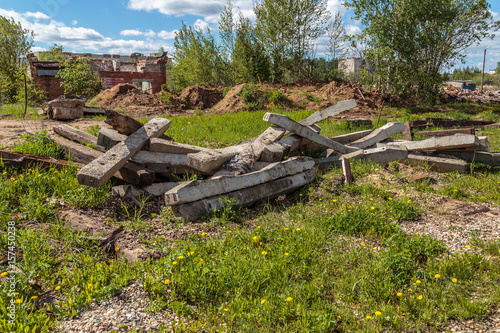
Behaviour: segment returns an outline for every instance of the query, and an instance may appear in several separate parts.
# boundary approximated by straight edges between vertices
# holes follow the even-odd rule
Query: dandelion
[[[301,197],[304,195],[301,193],[298,195]]]
[[[397,297],[402,297],[403,293],[402,295],[402,292],[398,292],[397,295]]]
[[[371,198],[370,197],[370,201],[373,201],[375,199]]]
[[[232,233],[232,230],[228,230],[228,233]]]
[[[287,297],[286,301],[288,302],[292,302],[293,300],[293,298],[291,297]]]
[[[360,243],[362,244],[360,245],[364,247],[366,245],[364,243]]]
[[[339,319],[343,318],[339,315],[336,317]]]
[[[368,320],[372,319],[372,317],[368,315],[369,316],[366,316],[367,321]]]
[[[408,289],[408,292],[412,292],[412,289]]]
[[[200,257],[200,262],[202,263],[206,262],[201,258]]]
[[[184,256],[180,255],[182,256],[178,256],[179,261],[180,260],[184,259]]]
[[[412,200],[410,199],[406,202],[409,204],[413,203],[412,202]]]
[[[257,229],[260,229],[262,227],[258,226],[257,225]]]
[[[88,284],[87,288],[90,290],[94,289],[93,288],[92,284]]]
[[[253,240],[255,243],[259,242],[259,240],[257,236],[255,236],[254,235]]]
[[[285,231],[288,231],[290,229],[287,227],[286,226]]]
[[[190,256],[194,255],[194,252],[192,251],[188,253]]]
[[[421,281],[419,280],[416,281],[417,284],[421,284]]]
[[[22,300],[21,299],[17,299],[16,298],[15,303],[18,304],[22,303]]]
[[[5,171],[4,170],[3,175],[6,175],[8,173]]]
[[[8,275],[8,273],[6,272],[2,272],[0,275],[1,276],[3,277]]]
[[[436,279],[440,279],[441,277],[441,275],[440,274],[436,274],[435,277]]]
[[[61,289],[61,286],[56,286],[54,289],[57,291]]]
[[[165,279],[164,282],[164,284],[168,285],[170,282],[170,280],[169,279]]]
[[[389,197],[388,200],[391,201],[394,199],[391,197]]]
[[[373,206],[369,209],[374,210],[375,210],[375,206],[374,208]]]
[[[301,229],[300,228],[296,228],[296,231],[300,231]]]
[[[453,283],[457,283],[458,280],[455,278],[453,278],[452,281]]]
[[[383,314],[379,311],[376,311],[375,314],[376,316],[380,316]]]
[[[284,255],[287,256],[290,254],[285,252]]]
[[[470,248],[470,245],[466,245],[465,248]]]
[[[15,181],[15,178],[13,177],[12,176],[10,180],[12,181]]]
[[[178,262],[177,261],[173,261],[172,264],[173,266],[174,264],[174,266],[178,264]]]
[[[226,308],[223,309],[224,312],[228,312],[228,309]]]
[[[115,247],[115,251],[118,251],[119,249],[119,247]]]
[[[266,302],[265,298],[264,300],[263,298],[260,303],[263,304]]]
[[[421,296],[420,294],[417,298],[418,300],[422,300],[423,298],[422,294]]]
[[[267,252],[266,251],[262,251],[261,254],[263,255],[267,255]]]
[[[204,237],[208,234],[206,232],[202,232],[201,236]]]
[[[335,199],[331,200],[334,202],[337,202],[337,200]]]

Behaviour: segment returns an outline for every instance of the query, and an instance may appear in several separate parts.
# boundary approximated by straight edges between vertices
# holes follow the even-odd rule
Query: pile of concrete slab
[[[144,125],[131,118],[112,110],[106,110],[107,121],[114,129],[101,129],[97,138],[67,125],[54,126],[54,131],[65,138],[53,136],[53,140],[68,153],[73,160],[83,165],[76,176],[80,184],[95,187],[103,186],[111,177],[119,178],[123,184],[113,188],[114,194],[124,197],[136,198],[140,195],[161,197],[166,205],[171,206],[174,214],[187,220],[195,220],[206,214],[220,209],[227,205],[248,206],[260,200],[274,198],[307,185],[315,177],[318,170],[324,170],[333,166],[343,166],[346,181],[350,181],[350,161],[363,160],[384,164],[393,161],[404,161],[408,163],[428,163],[433,169],[441,171],[465,171],[468,164],[461,159],[499,165],[500,154],[488,152],[487,138],[463,133],[441,136],[437,133],[427,132],[430,138],[422,141],[399,140],[389,139],[394,135],[408,130],[408,123],[389,123],[375,130],[367,130],[329,138],[321,135],[318,123],[357,106],[354,100],[340,102],[301,121],[297,122],[281,114],[267,113],[262,120],[272,125],[258,137],[221,149],[211,149],[174,142],[164,134],[172,122],[164,118],[154,118]],[[204,180],[176,181],[178,174],[200,174]],[[303,155],[318,148],[324,151],[323,157],[315,159]],[[432,156],[445,152],[447,156]]]

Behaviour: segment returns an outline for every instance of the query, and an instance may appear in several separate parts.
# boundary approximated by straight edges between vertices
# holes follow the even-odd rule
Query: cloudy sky
[[[175,33],[183,21],[188,25],[206,27],[216,30],[220,12],[227,0],[88,0],[84,1],[74,0],[2,0],[0,4],[0,16],[12,17],[26,28],[35,31],[35,51],[47,49],[55,43],[63,45],[66,51],[75,52],[105,53],[129,55],[134,52],[149,53],[155,52],[162,47],[172,53]],[[470,47],[466,65],[481,66],[484,48],[488,47],[486,66],[486,70],[495,68],[500,58],[500,36],[492,40],[483,41],[482,45]],[[328,0],[328,7],[333,13],[338,11],[342,13],[349,32],[354,33],[360,31],[361,25],[352,19],[352,12],[346,11],[339,0]],[[233,4],[241,10],[247,17],[254,18],[252,10],[252,1],[233,0]],[[500,0],[491,1],[493,14],[500,20]],[[323,56],[325,51],[326,38],[318,40],[317,55]]]

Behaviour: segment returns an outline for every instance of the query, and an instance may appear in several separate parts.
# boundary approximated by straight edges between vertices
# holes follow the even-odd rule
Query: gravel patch
[[[463,322],[454,321],[449,324],[443,332],[469,333],[487,333],[500,332],[500,309],[497,309],[487,318],[483,321],[479,322],[478,321],[470,320]]]
[[[167,331],[177,324],[179,320],[175,314],[163,311],[159,313],[146,312],[146,308],[152,303],[147,292],[144,289],[141,282],[137,281],[131,285],[119,291],[117,294],[106,301],[98,303],[91,303],[88,308],[72,319],[59,323],[58,328],[60,332],[71,333],[92,333],[117,332],[126,332],[131,330],[135,330],[139,332],[157,332],[161,327],[162,331]]]

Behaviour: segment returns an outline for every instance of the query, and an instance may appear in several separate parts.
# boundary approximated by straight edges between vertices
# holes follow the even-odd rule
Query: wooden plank
[[[265,199],[269,200],[297,189],[308,184],[316,176],[316,171],[312,169],[305,172],[282,178],[240,190],[224,194],[223,196],[217,196],[181,205],[171,206],[175,216],[180,217],[187,221],[196,220],[206,213],[215,211],[222,208],[227,202],[223,197],[233,201],[235,205],[242,206],[249,206],[260,200]]]
[[[106,149],[103,147],[98,145],[96,137],[90,134],[65,124],[60,124],[62,125],[57,125],[53,127],[54,132],[74,142],[79,143],[83,145],[87,145],[89,144],[95,146],[91,148],[93,148],[99,151],[104,152]]]
[[[348,145],[351,147],[354,147],[364,149],[374,145],[379,142],[388,138],[391,136],[401,132],[404,130],[404,123],[389,123],[375,130],[368,135]]]
[[[128,136],[137,131],[144,125],[136,120],[128,116],[121,114],[114,110],[107,109],[105,110],[106,118],[105,123],[111,126],[120,133]],[[163,134],[159,137],[166,140],[171,140],[173,139]]]
[[[20,153],[9,151],[4,150],[0,150],[0,162],[7,166],[20,169],[25,169],[32,168],[36,167],[44,169],[48,169],[52,168],[59,169],[70,166],[80,167],[84,165],[77,163],[71,163],[67,161],[53,158],[24,153]]]
[[[322,136],[318,134],[308,127],[296,122],[292,120],[286,116],[278,114],[270,113],[266,113],[263,120],[265,121],[281,127],[293,133],[308,139],[322,145],[335,150],[341,153],[347,153],[352,152],[358,150],[357,148],[350,147],[342,145],[336,142]]]
[[[170,125],[171,121],[164,118],[154,118],[126,139],[126,140],[115,146],[84,167],[78,172],[77,177],[80,184],[95,187],[101,186],[107,182],[115,172],[119,170],[126,162],[146,144],[150,138],[161,136]]]
[[[102,153],[89,147],[84,146],[54,135],[49,135],[50,139],[54,141],[58,146],[66,152],[67,157],[79,163],[85,164],[89,164],[95,159],[102,155]],[[127,161],[119,171],[115,172],[114,177],[135,185],[147,185],[152,184],[155,178],[154,172],[143,167],[138,166]]]
[[[475,129],[473,128],[466,128],[462,129],[443,130],[433,131],[424,131],[416,133],[417,135],[421,136],[434,137],[443,136],[447,136],[457,134],[465,134],[474,135],[475,133]],[[406,140],[404,137],[402,138]]]
[[[257,171],[237,176],[232,176],[217,178],[201,181],[197,181],[185,182],[165,193],[165,205],[177,205],[200,200],[206,198],[223,194],[235,191],[271,181],[280,178],[303,172],[314,167],[314,160],[307,157],[297,157],[281,162],[271,164]]]

